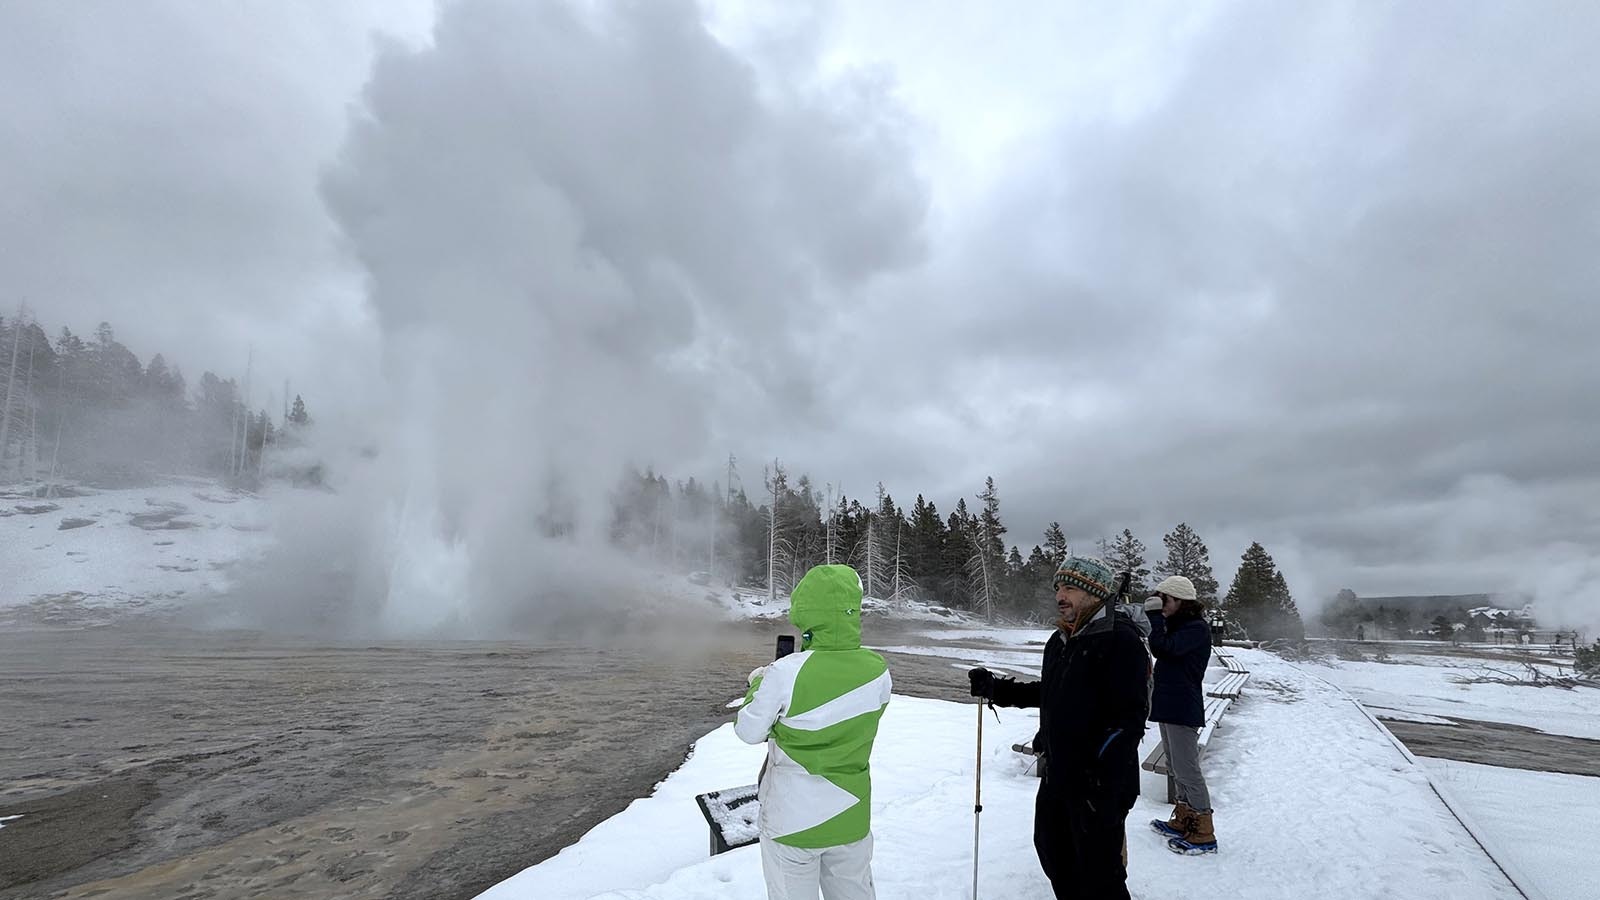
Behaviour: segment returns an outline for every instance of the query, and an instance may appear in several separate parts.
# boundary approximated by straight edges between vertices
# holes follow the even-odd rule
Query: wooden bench
[[[1230,674],[1207,692],[1207,699],[1204,709],[1205,724],[1199,729],[1198,748],[1202,758],[1222,718],[1235,699],[1239,697],[1250,673],[1232,656],[1219,653],[1215,654]],[[1144,770],[1166,775],[1168,788],[1167,802],[1176,802],[1176,783],[1170,768],[1166,744],[1161,741],[1142,763]]]
[[[1206,696],[1216,698],[1236,699],[1242,691],[1244,684],[1248,681],[1249,673],[1245,672],[1231,673],[1206,690]]]
[[[712,856],[754,843],[759,839],[758,819],[760,803],[757,797],[758,785],[753,784],[696,795],[695,799],[710,828],[710,852]]]
[[[1228,674],[1206,692],[1208,697],[1219,697],[1235,699],[1241,694],[1243,687],[1249,678],[1249,671],[1232,655],[1219,651],[1214,655],[1222,663]]]
[[[1213,697],[1207,700],[1205,707],[1205,723],[1199,731],[1198,744],[1202,754],[1207,746],[1212,735],[1219,724],[1223,715],[1230,706],[1234,698],[1222,697]]]

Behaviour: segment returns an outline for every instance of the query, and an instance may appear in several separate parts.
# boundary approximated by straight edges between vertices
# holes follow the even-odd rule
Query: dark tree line
[[[250,483],[261,470],[263,448],[292,439],[311,422],[301,398],[275,422],[267,409],[247,410],[237,382],[205,371],[192,386],[179,367],[158,352],[145,362],[118,340],[110,324],[102,322],[86,340],[64,326],[53,341],[38,323],[26,315],[0,318],[0,482],[75,478],[104,483],[137,482],[158,474],[200,474]]]
[[[627,473],[617,493],[611,538],[630,549],[651,554],[679,570],[705,572],[710,579],[776,595],[786,593],[811,566],[830,562],[850,564],[860,573],[869,596],[888,600],[916,599],[1002,618],[1047,622],[1056,617],[1052,575],[1072,550],[1059,523],[1051,522],[1028,552],[1014,542],[1008,548],[998,489],[990,477],[971,499],[958,498],[948,516],[921,493],[906,510],[880,483],[870,497],[851,497],[830,484],[819,487],[805,474],[794,479],[777,460],[763,468],[759,489],[748,491],[731,459],[725,481],[674,481],[651,470]],[[1262,638],[1303,637],[1299,614],[1282,576],[1258,543],[1247,552],[1220,612],[1234,635]],[[1207,606],[1218,606],[1218,584],[1212,572],[1208,548],[1190,526],[1181,523],[1163,538],[1167,556],[1149,567],[1144,546],[1128,529],[1101,545],[1101,553],[1115,567],[1134,572],[1134,597],[1144,597],[1158,578],[1181,574],[1191,579]]]
[[[696,480],[674,481],[651,470],[627,473],[617,494],[611,536],[621,545],[650,552],[681,569],[698,569],[719,581],[779,594],[787,592],[811,566],[830,562],[850,564],[860,572],[869,596],[892,600],[912,598],[1015,617],[1042,613],[1050,600],[1049,579],[1068,549],[1059,525],[1052,525],[1025,559],[1016,545],[1006,550],[998,490],[990,478],[969,507],[966,498],[959,499],[948,516],[919,494],[908,511],[880,483],[870,497],[854,497],[831,485],[818,486],[805,474],[793,477],[777,460],[763,469],[759,487],[746,484],[731,460],[727,480],[706,484]]]

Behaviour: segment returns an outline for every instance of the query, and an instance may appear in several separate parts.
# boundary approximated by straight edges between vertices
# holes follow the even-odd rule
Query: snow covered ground
[[[1443,785],[1496,846],[1514,852],[1522,872],[1550,900],[1577,900],[1594,896],[1592,864],[1595,850],[1591,831],[1593,815],[1600,807],[1600,777],[1521,770],[1427,758],[1423,761],[1437,783]]]
[[[1340,690],[1268,653],[1244,650],[1237,654],[1253,674],[1243,698],[1231,709],[1207,756],[1222,852],[1213,857],[1191,858],[1172,855],[1145,822],[1166,815],[1163,780],[1146,775],[1144,795],[1129,818],[1130,888],[1137,897],[1339,898],[1383,896],[1414,898],[1513,898],[1519,895],[1432,792],[1425,773],[1409,762]],[[696,793],[753,782],[764,750],[740,743],[727,724],[700,739],[687,762],[654,790],[556,856],[484,892],[485,900],[674,900],[764,897],[757,847],[708,858],[707,830],[693,798]],[[975,705],[896,695],[884,717],[874,756],[875,879],[882,900],[964,898],[970,893]],[[1043,900],[1051,895],[1031,849],[1032,805],[1037,783],[1010,745],[1032,736],[1038,719],[1031,711],[1005,710],[985,723],[980,897]]]
[[[766,592],[747,588],[735,588],[722,585],[712,586],[700,586],[686,579],[675,588],[675,592],[697,592],[707,600],[721,607],[726,617],[731,620],[748,619],[770,619],[777,620],[786,618],[789,606],[789,595],[781,593],[769,603]]]
[[[1568,690],[1488,683],[1462,684],[1453,679],[1473,674],[1486,664],[1514,673],[1514,669],[1506,664],[1460,656],[1414,655],[1396,655],[1390,663],[1337,661],[1329,667],[1317,667],[1314,671],[1350,692],[1377,715],[1400,719],[1397,713],[1437,717],[1444,716],[1521,725],[1556,734],[1600,740],[1600,692],[1589,689]]]
[[[971,615],[963,611],[915,599],[888,600],[875,597],[866,597],[861,604],[866,615],[882,615],[904,621],[932,622],[954,624],[963,624],[972,621]]]
[[[1031,647],[1040,651],[1055,629],[1051,628],[1026,627],[1022,628],[993,627],[989,628],[950,628],[925,630],[920,633],[922,637],[936,641],[976,641],[1011,647]]]
[[[723,585],[703,586],[684,578],[681,582],[674,577],[672,590],[674,594],[700,596],[720,607],[730,619],[786,619],[789,607],[789,594],[780,592],[770,602],[765,590],[746,587],[736,588]],[[962,611],[914,600],[890,601],[869,597],[863,600],[862,608],[865,615],[915,622],[935,622],[961,624],[971,621],[969,616]]]
[[[975,666],[982,666],[1010,674],[1037,678],[1042,662],[1042,651],[992,650],[958,647],[879,646],[870,644],[868,648],[883,653],[897,653],[950,659],[955,667],[965,669]]]
[[[42,619],[83,620],[76,612],[146,609],[227,593],[237,565],[259,558],[271,544],[272,503],[274,487],[261,494],[236,493],[208,479],[173,477],[151,487],[109,490],[70,488],[84,495],[36,499],[14,489],[0,491],[0,608],[32,606]],[[765,591],[701,583],[681,574],[663,571],[650,585],[666,604],[717,610],[728,620],[785,619],[790,604],[786,593],[769,603]],[[893,603],[870,598],[862,604],[868,614],[916,622],[967,622],[960,612],[914,601]]]
[[[1144,822],[1166,814],[1163,779],[1146,775],[1143,797],[1129,819],[1132,889],[1140,896],[1189,897],[1202,882],[1207,895],[1253,897],[1514,897],[1509,884],[1428,788],[1428,774],[1448,788],[1552,899],[1582,896],[1578,865],[1590,852],[1577,838],[1600,803],[1600,779],[1425,760],[1421,770],[1396,750],[1339,688],[1386,717],[1445,725],[1444,716],[1519,724],[1558,734],[1600,739],[1595,692],[1455,682],[1484,664],[1472,658],[1404,653],[1389,663],[1343,661],[1300,667],[1265,652],[1237,650],[1253,677],[1224,720],[1207,758],[1223,852],[1214,858],[1174,857]],[[0,495],[0,614],[23,607],[88,609],[147,606],[227,592],[234,567],[267,549],[268,499],[225,491],[211,482],[175,479],[161,485],[44,500]],[[762,897],[759,855],[752,847],[708,859],[706,830],[693,795],[754,781],[763,750],[738,743],[729,725],[702,737],[689,760],[656,789],[558,855],[484,893],[491,900],[606,897],[610,900]],[[970,888],[974,706],[897,695],[885,717],[874,759],[878,896],[924,900],[965,897]],[[1031,846],[1032,775],[1009,746],[1033,736],[1036,714],[1005,709],[985,726],[983,897],[1048,898]],[[980,664],[1026,676],[1036,675],[1047,628],[989,628],[932,606],[864,603],[872,614],[920,622],[955,622],[955,628],[929,628],[883,650],[945,658],[959,668]],[[706,587],[684,579],[671,593],[719,606],[729,618],[780,618],[787,615],[787,596],[769,605],[763,593]]]
[[[231,493],[211,482],[197,479],[175,479],[147,488],[88,492],[85,496],[32,499],[8,495],[0,499],[0,607],[24,604],[90,607],[145,604],[224,591],[229,587],[229,570],[240,561],[260,553],[267,544],[264,501],[253,495]]]

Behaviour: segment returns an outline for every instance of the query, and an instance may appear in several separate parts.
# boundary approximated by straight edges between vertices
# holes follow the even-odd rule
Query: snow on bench
[[[1249,675],[1248,671],[1228,674],[1215,685],[1207,689],[1206,696],[1216,698],[1236,699],[1240,694],[1244,685],[1248,681]]]
[[[1198,738],[1198,747],[1202,759],[1213,735],[1222,718],[1234,700],[1240,696],[1244,685],[1249,677],[1249,672],[1232,656],[1219,651],[1215,655],[1223,664],[1229,674],[1207,691],[1207,700],[1204,710],[1205,723],[1200,730]],[[1157,745],[1141,765],[1144,770],[1167,776],[1168,792],[1168,802],[1176,802],[1176,783],[1169,766],[1167,747],[1164,741]]]
[[[1248,680],[1250,674],[1238,660],[1231,655],[1219,652],[1215,655],[1223,664],[1228,674],[1214,686],[1208,689],[1206,693],[1208,697],[1219,698],[1236,699],[1242,692],[1243,687]]]
[[[1202,755],[1222,717],[1232,703],[1234,698],[1222,697],[1213,697],[1207,700],[1205,708],[1205,723],[1199,732],[1198,743]]]
[[[754,843],[759,839],[759,812],[758,785],[753,784],[696,795],[696,800],[710,828],[710,852],[712,856]]]

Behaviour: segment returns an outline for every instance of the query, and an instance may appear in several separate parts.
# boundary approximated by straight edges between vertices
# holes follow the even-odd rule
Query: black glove
[[[992,701],[994,697],[995,676],[985,668],[980,667],[969,670],[969,675],[971,695]]]

